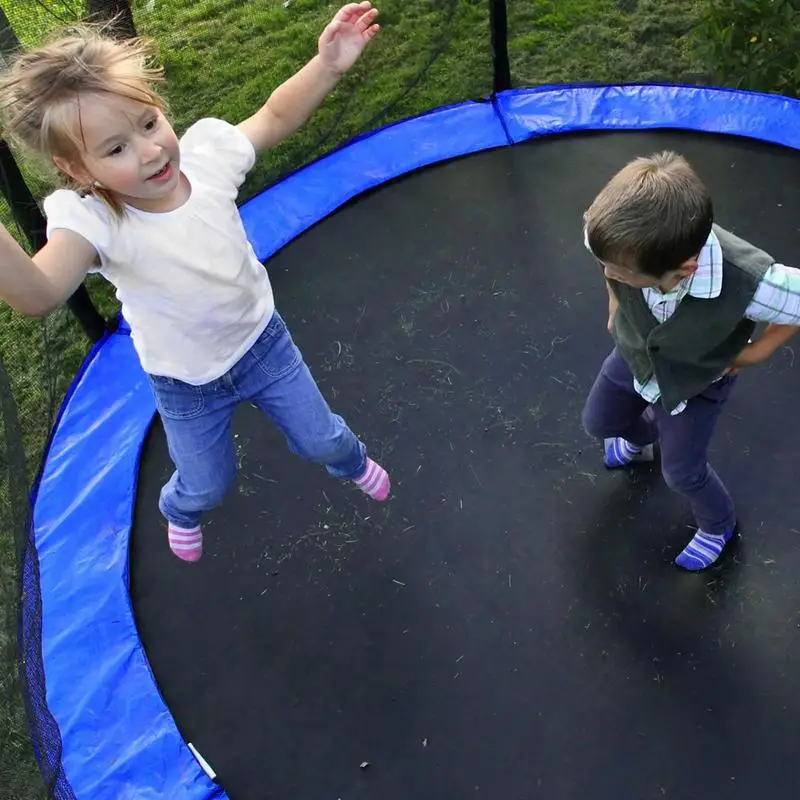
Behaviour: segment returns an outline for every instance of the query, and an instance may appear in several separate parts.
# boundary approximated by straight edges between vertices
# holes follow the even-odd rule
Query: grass
[[[486,96],[492,87],[487,0],[386,0],[380,2],[382,31],[363,58],[301,133],[258,161],[241,194],[248,197],[286,172],[366,131],[439,105]],[[134,0],[134,11],[139,32],[154,37],[160,46],[167,77],[166,95],[179,133],[200,116],[215,115],[235,123],[258,108],[275,86],[287,78],[314,53],[316,38],[336,7],[322,0],[264,0],[258,3],[236,0]],[[702,82],[711,69],[700,63],[689,37],[703,0],[509,0],[510,56],[515,85],[570,82],[657,81]],[[66,313],[55,314],[45,322],[25,319],[0,305],[0,362],[8,372],[20,419],[28,480],[37,466],[53,414],[89,344]],[[14,507],[22,501],[11,494],[8,478],[0,486],[0,609],[9,619],[0,632],[0,782],[4,796],[25,800],[43,797],[32,756],[13,666],[14,562]],[[22,44],[35,45],[46,31],[74,20],[84,5],[76,0],[15,0],[3,6]],[[53,187],[52,179],[25,159],[22,166],[38,200]],[[102,283],[92,282],[93,295],[109,315],[116,307],[112,292]],[[11,226],[8,209],[0,203],[0,221]],[[346,354],[333,352],[331,369]],[[499,409],[496,423],[507,424]]]
[[[696,59],[690,34],[699,17],[700,2],[693,0],[578,0],[566,2],[544,0],[540,2],[513,2],[509,4],[510,54],[512,74],[519,85],[579,82],[675,82],[698,83],[706,81],[710,70]]]
[[[490,49],[487,35],[488,15],[486,3],[463,0],[388,0],[380,5],[382,31],[352,72],[316,114],[311,124],[282,146],[260,160],[242,191],[245,197],[276,179],[279,175],[339,145],[359,133],[437,105],[485,95],[491,87]],[[141,27],[162,45],[169,89],[168,94],[177,128],[182,130],[201,115],[215,115],[236,123],[259,108],[273,87],[286,79],[315,52],[317,37],[333,12],[333,5],[312,0],[294,0],[286,8],[282,2],[243,4],[235,0],[214,0],[215,18],[210,19],[208,1],[180,7],[157,3],[154,12],[141,15]],[[212,58],[219,68],[212,71],[205,68]]]

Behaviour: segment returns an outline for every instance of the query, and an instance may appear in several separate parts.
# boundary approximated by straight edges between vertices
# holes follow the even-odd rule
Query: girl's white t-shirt
[[[238,190],[256,160],[253,145],[236,127],[218,119],[202,119],[189,128],[180,141],[181,169],[191,184],[191,194],[184,206],[167,213],[149,213],[127,206],[125,219],[117,220],[100,200],[68,190],[57,190],[44,201],[48,235],[55,229],[70,229],[94,245],[101,261],[96,270],[114,285],[144,371],[200,386],[223,375],[248,351],[266,327],[274,311],[274,299],[267,272],[250,246],[236,203]]]

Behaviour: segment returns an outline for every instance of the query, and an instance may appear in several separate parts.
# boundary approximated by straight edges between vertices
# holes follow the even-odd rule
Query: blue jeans
[[[636,446],[644,446],[659,440],[662,472],[666,485],[689,500],[699,529],[717,535],[731,531],[736,523],[733,501],[718,475],[708,463],[708,449],[719,416],[736,381],[736,376],[726,376],[709,386],[704,392],[688,400],[687,407],[679,414],[670,416],[661,403],[650,405],[635,391],[633,376],[626,362],[615,348],[604,362],[586,403],[583,413],[583,426],[590,435],[602,439],[620,436]]]
[[[310,461],[324,465],[332,476],[342,479],[353,479],[361,476],[366,469],[366,449],[341,418],[333,413],[323,397],[280,315],[276,310],[265,330],[250,350],[222,377],[201,386],[190,385],[174,379],[150,375],[157,408],[162,419],[170,454],[176,470],[161,492],[159,508],[166,519],[178,526],[190,528],[200,524],[202,513],[220,504],[236,477],[236,463],[232,426],[233,413],[241,402],[250,402],[272,419],[282,431],[292,452]]]

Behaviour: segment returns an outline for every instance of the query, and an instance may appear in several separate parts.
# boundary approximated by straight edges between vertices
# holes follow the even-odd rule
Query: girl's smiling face
[[[186,187],[180,171],[180,154],[177,136],[160,109],[122,97],[90,94],[79,97],[79,134],[83,143],[80,166],[55,157],[54,161],[59,168],[84,185],[98,185],[131,206],[150,211],[167,211],[180,205],[185,201]]]

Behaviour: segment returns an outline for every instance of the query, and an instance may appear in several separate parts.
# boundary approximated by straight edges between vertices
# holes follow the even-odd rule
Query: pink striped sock
[[[190,529],[182,528],[171,523],[168,524],[168,537],[170,549],[177,557],[188,562],[197,562],[202,555],[203,549],[203,539],[200,526]]]
[[[373,499],[380,501],[385,501],[388,497],[390,489],[390,480],[386,471],[379,465],[368,457],[365,471],[360,478],[355,480],[356,485],[369,496]]]

